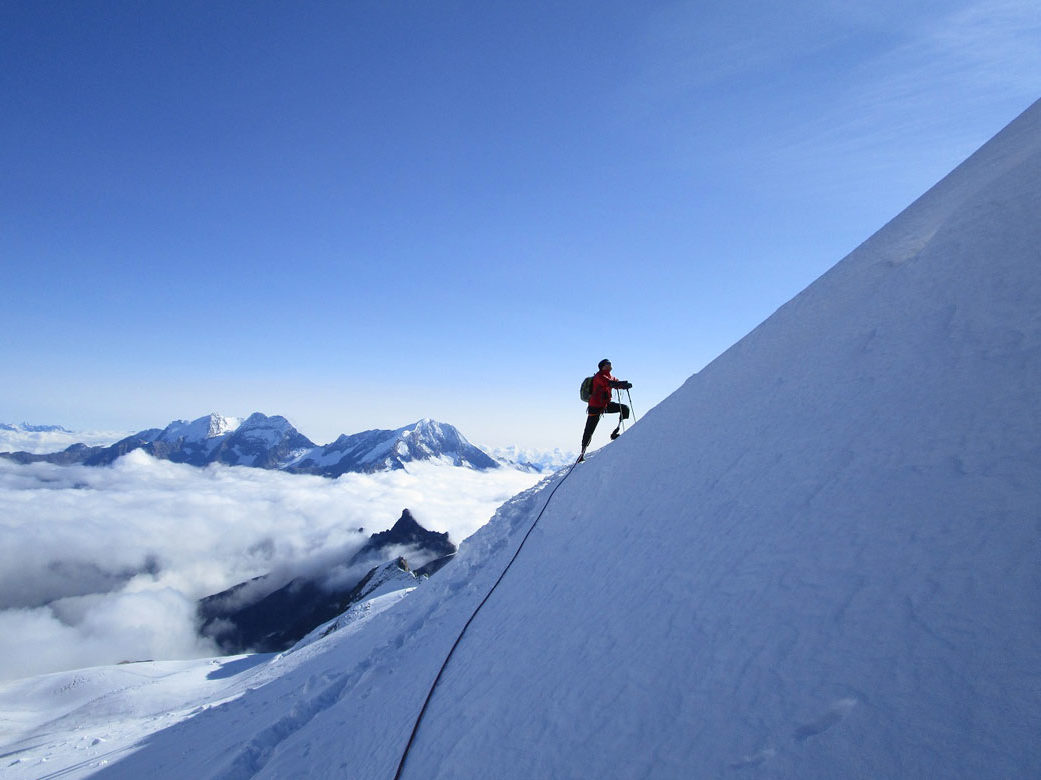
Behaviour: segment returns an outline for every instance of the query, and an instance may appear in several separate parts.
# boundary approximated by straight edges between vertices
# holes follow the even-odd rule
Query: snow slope
[[[0,754],[0,777],[87,777],[106,767],[113,758],[131,751],[157,731],[225,704],[271,681],[291,676],[295,669],[312,661],[315,641],[308,636],[291,653],[246,655],[184,661],[142,662],[56,673],[0,684],[0,729],[5,747]],[[354,605],[334,621],[337,641],[350,641],[372,618],[396,604],[415,585],[402,579],[395,590],[387,578],[369,593],[366,601]],[[330,627],[316,628],[316,635]]]
[[[402,776],[464,778],[601,777],[1000,778],[1041,776],[1041,406],[1041,107],[1039,102],[906,211],[590,460],[509,501],[440,574],[347,638],[334,634],[306,647],[309,660],[228,702],[152,734],[132,753],[113,749],[101,777],[392,777],[431,682],[462,627],[504,568],[540,511],[545,510],[515,562],[464,637],[435,691]],[[42,737],[11,775],[28,778],[46,747]]]

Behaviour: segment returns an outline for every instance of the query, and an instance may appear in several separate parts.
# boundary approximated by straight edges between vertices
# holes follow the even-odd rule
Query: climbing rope
[[[541,518],[557,490],[575,468],[577,462],[572,464],[564,475],[553,488],[541,510],[524,536],[512,557],[497,579],[464,625],[444,660],[430,688],[418,715],[394,776],[395,780],[400,780],[408,756],[417,734],[422,720],[435,691],[451,658],[466,632],[478,614],[502,580],[519,555],[530,535]]]

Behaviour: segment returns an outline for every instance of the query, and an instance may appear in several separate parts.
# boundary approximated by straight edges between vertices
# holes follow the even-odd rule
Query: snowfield
[[[433,696],[401,775],[406,778],[571,777],[650,778],[1032,778],[1041,776],[1041,352],[1041,103],[1036,104],[897,218],[588,461],[514,497],[462,546],[455,561],[393,606],[284,656],[220,660],[213,681],[202,664],[140,671],[155,684],[118,698],[133,670],[104,669],[8,684],[2,691],[5,777],[392,778],[431,684],[461,630],[527,536],[522,550],[457,647]],[[62,694],[73,678],[90,694]]]
[[[4,777],[26,771],[33,778],[55,773],[65,776],[85,776],[105,767],[116,757],[133,750],[137,743],[156,731],[233,700],[309,661],[315,653],[310,648],[316,640],[307,638],[291,654],[261,654],[186,661],[142,662],[53,674],[0,685],[0,699],[5,703],[0,727],[7,738],[36,742],[30,735],[48,734],[58,736],[43,752],[15,750],[1,756]],[[350,609],[337,621],[337,640],[346,641],[374,617],[412,590],[404,589],[377,596]]]

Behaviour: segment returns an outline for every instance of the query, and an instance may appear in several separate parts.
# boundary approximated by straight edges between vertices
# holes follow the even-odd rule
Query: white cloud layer
[[[21,451],[37,454],[57,452],[77,443],[81,443],[91,446],[107,446],[132,434],[128,431],[32,431],[0,429],[0,452],[14,452]]]
[[[456,544],[481,526],[507,498],[537,482],[539,476],[506,469],[484,472],[415,463],[407,471],[347,476],[334,480],[240,467],[211,466],[203,469],[157,460],[137,450],[108,467],[19,465],[0,459],[0,680],[65,669],[139,659],[195,657],[216,651],[195,636],[195,600],[272,570],[285,580],[298,573],[335,572],[335,566],[374,533],[391,527],[405,507],[428,529],[447,532]]]

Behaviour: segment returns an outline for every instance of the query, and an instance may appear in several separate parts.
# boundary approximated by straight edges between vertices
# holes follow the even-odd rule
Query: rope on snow
[[[395,780],[400,780],[406,761],[430,702],[448,664],[463,637],[481,609],[489,599],[519,555],[530,535],[541,518],[557,490],[567,478],[577,465],[577,460],[552,489],[543,507],[522,539],[516,551],[502,572],[464,625],[444,660],[430,688],[418,715],[394,776]]]

